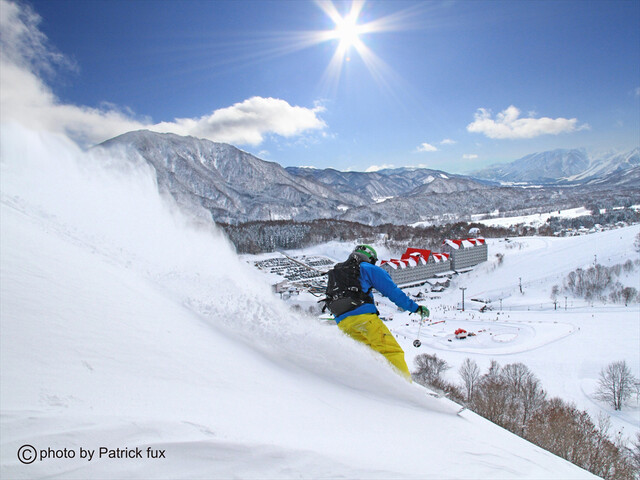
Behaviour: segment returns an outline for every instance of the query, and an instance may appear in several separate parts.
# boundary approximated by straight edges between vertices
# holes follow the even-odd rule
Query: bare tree
[[[638,294],[637,290],[633,287],[626,287],[622,289],[621,294],[623,301],[624,299],[625,306],[626,306],[631,302],[632,302],[637,295]]]
[[[603,415],[598,419],[598,425],[594,424],[587,412],[578,410],[574,404],[568,404],[558,398],[548,399],[538,379],[524,364],[516,363],[502,367],[493,360],[486,374],[482,375],[474,389],[473,400],[468,403],[469,408],[491,421],[545,449],[585,469],[606,480],[637,480],[640,436],[631,448],[627,446],[627,442],[619,432],[613,439],[609,438],[610,418]]]
[[[466,394],[466,398],[468,402],[474,401],[473,400],[474,393],[480,379],[480,370],[476,362],[468,358],[466,358],[459,369],[459,374],[463,381]]]
[[[558,297],[558,296],[560,292],[560,288],[559,285],[555,284],[557,285],[553,285],[551,292],[551,298],[555,306],[557,303],[556,304]]]
[[[610,364],[600,372],[599,384],[595,397],[608,403],[616,410],[621,410],[624,403],[631,395],[634,389],[635,378],[632,374],[625,361],[614,362]]]
[[[510,416],[511,412],[510,405],[510,396],[503,378],[499,375],[485,375],[481,377],[480,382],[474,392],[473,400],[470,404],[473,411],[479,414],[492,422],[496,423],[508,429],[511,421]]]
[[[427,385],[433,383],[438,379],[442,373],[450,368],[446,361],[437,357],[437,355],[421,354],[415,358],[414,362],[418,369],[413,374],[413,378],[419,383]]]
[[[491,362],[487,372],[483,377],[483,379],[492,379],[497,377],[500,375],[501,367],[497,361],[495,360],[491,360]]]
[[[501,375],[503,376],[512,396],[516,397],[520,396],[524,384],[527,377],[532,375],[527,366],[522,363],[507,364],[502,370]]]
[[[546,399],[546,392],[542,389],[540,380],[532,373],[525,378],[520,397],[521,409],[521,416],[522,434],[524,434],[531,415],[543,406]]]
[[[631,460],[637,472],[640,472],[640,432],[636,432],[636,437],[633,441],[631,445]]]
[[[509,418],[513,425],[508,428],[522,435],[526,429],[526,425],[531,416],[542,404],[547,395],[542,388],[539,379],[531,372],[527,366],[522,363],[509,364],[502,368],[500,374],[503,380],[508,396],[508,401],[505,406],[508,412]]]

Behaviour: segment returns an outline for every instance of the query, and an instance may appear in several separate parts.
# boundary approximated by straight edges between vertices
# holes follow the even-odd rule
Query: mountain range
[[[531,154],[508,164],[495,165],[472,173],[473,177],[512,183],[536,183],[548,185],[579,184],[610,182],[614,177],[626,172],[633,171],[637,172],[640,165],[640,147],[627,152],[610,152],[603,155],[593,157],[588,155],[585,149],[558,149],[550,151]]]
[[[142,161],[153,167],[160,190],[169,193],[182,205],[207,210],[215,222],[236,224],[251,221],[286,220],[305,221],[320,218],[333,218],[375,225],[384,223],[409,224],[444,216],[454,220],[463,220],[473,213],[488,213],[497,209],[503,211],[545,209],[582,205],[595,201],[610,202],[622,198],[640,202],[640,154],[637,148],[624,154],[611,154],[599,159],[589,158],[584,150],[558,150],[530,155],[511,163],[486,169],[468,176],[452,174],[439,170],[412,168],[385,169],[374,172],[345,172],[336,170],[294,167],[284,168],[276,163],[262,160],[231,145],[189,137],[145,131],[125,133],[101,144],[96,149],[122,153],[133,162]],[[541,184],[542,188],[524,188],[515,184]]]

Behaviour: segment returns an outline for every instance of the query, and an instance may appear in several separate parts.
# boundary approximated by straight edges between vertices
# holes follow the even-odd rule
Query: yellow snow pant
[[[411,380],[411,376],[404,357],[404,352],[383,321],[375,313],[369,313],[347,317],[338,324],[341,330],[356,340],[369,346],[369,347],[385,356],[390,363],[400,371],[407,379]]]

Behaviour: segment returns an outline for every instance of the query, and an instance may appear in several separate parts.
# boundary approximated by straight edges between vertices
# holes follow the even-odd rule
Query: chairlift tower
[[[464,298],[464,293],[466,289],[466,287],[460,287],[460,289],[462,292],[462,310],[464,313],[465,309]]]

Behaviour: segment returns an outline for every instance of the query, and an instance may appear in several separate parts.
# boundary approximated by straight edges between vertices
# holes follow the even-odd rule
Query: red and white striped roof
[[[407,248],[406,252],[402,255],[401,259],[382,260],[380,265],[388,264],[392,269],[414,267],[420,264],[425,265],[432,259],[433,262],[438,263],[449,260],[449,254],[445,253],[435,253],[425,249],[411,248]]]
[[[431,252],[428,250],[413,248],[407,248],[406,252],[402,255],[401,260],[413,260],[415,263],[415,265],[422,264],[426,264],[428,261]]]
[[[452,248],[457,249],[464,248],[468,248],[485,244],[485,238],[468,238],[466,239],[459,239],[455,240],[451,239],[446,239],[443,241],[443,245],[448,245]]]
[[[440,262],[448,260],[450,255],[446,253],[432,253],[432,257],[436,263],[440,263]]]
[[[393,268],[394,269],[402,268],[403,269],[408,267],[409,265],[409,260],[408,260],[389,259],[391,260],[385,260],[381,261],[381,265],[387,264]],[[415,263],[414,265],[411,266],[415,266]]]

